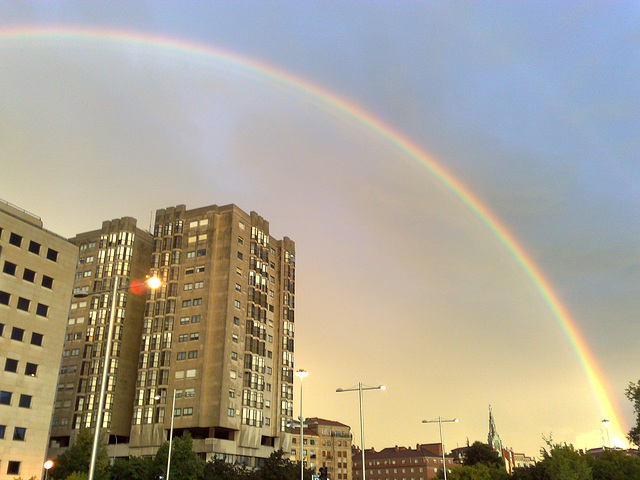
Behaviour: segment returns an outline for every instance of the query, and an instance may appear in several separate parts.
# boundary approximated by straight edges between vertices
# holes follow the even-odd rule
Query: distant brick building
[[[418,444],[415,449],[397,446],[384,449],[378,452],[373,449],[365,450],[366,480],[429,480],[437,478],[437,472],[442,469],[442,446],[439,442],[432,444]],[[352,457],[353,480],[362,479],[362,458],[361,451],[356,450]],[[449,472],[455,462],[451,456],[445,456],[446,465]]]

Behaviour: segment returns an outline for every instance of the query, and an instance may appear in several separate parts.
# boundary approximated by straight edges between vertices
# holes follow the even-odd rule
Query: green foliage
[[[640,458],[635,456],[629,455],[622,451],[606,450],[597,457],[587,456],[587,461],[591,469],[593,480],[617,480],[640,479]]]
[[[73,472],[72,474],[68,476],[65,480],[87,480],[88,477],[88,473],[82,472]]]
[[[465,451],[465,456],[463,464],[466,466],[473,466],[477,464],[482,464],[495,469],[500,468],[504,469],[504,461],[499,453],[497,452],[488,444],[476,441]]]
[[[453,468],[447,475],[447,480],[507,480],[509,477],[504,467],[500,467],[490,466],[484,463],[477,463],[473,465],[465,465]],[[439,472],[439,478],[442,478],[442,474]]]
[[[631,382],[625,392],[626,395],[629,401],[633,403],[634,409],[636,416],[636,423],[634,427],[630,430],[627,436],[630,442],[639,447],[640,447],[640,381],[636,383]]]
[[[300,464],[297,462],[293,462],[286,456],[284,451],[280,450],[272,453],[265,461],[263,465],[253,472],[254,473],[253,480],[296,480],[300,479]],[[304,476],[304,480],[311,480],[312,471],[305,469]]]
[[[549,449],[544,448],[540,451],[543,458],[539,465],[542,470],[544,477],[553,480],[592,480],[591,470],[584,455],[577,451],[572,445],[562,444],[553,444],[551,440],[547,440],[547,445]]]
[[[93,433],[87,429],[79,430],[75,443],[55,460],[54,464],[49,473],[50,478],[54,480],[65,480],[74,473],[88,473],[93,441]],[[107,480],[108,474],[109,459],[105,445],[99,444],[97,453],[94,478],[97,480]]]
[[[216,459],[217,460],[206,462],[204,469],[204,480],[253,480],[253,472],[243,465],[232,465],[222,460]]]
[[[204,469],[204,461],[199,458],[193,450],[193,444],[191,435],[186,432],[183,436],[174,438],[172,442],[172,449],[170,471],[170,478],[177,480],[197,480],[202,477]],[[158,450],[152,464],[151,472],[154,478],[161,476],[165,478],[169,447],[169,443],[165,442]]]
[[[150,457],[130,457],[127,459],[117,458],[110,471],[111,475],[111,480],[148,480],[154,478],[153,473],[154,459]]]

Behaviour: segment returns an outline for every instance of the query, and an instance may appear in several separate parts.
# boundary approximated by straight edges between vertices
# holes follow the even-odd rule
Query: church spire
[[[502,456],[502,443],[496,429],[495,422],[492,413],[492,408],[489,404],[489,423],[488,444],[497,452]]]

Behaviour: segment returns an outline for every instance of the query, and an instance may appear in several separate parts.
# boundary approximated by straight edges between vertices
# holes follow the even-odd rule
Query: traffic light
[[[327,480],[327,468],[325,467],[320,467],[319,471],[320,475],[320,480]]]

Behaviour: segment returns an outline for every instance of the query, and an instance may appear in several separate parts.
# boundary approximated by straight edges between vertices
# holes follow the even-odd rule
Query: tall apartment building
[[[327,468],[328,479],[337,480],[352,480],[352,437],[349,426],[335,421],[314,417],[305,419],[305,427],[303,431],[303,459],[306,467],[317,473],[320,467]],[[295,461],[300,461],[300,426],[293,428],[292,446],[290,460]]]
[[[73,285],[78,249],[66,240],[44,229],[41,219],[4,202],[0,203],[0,350],[0,480],[40,478],[43,471],[59,366]]]
[[[189,210],[183,205],[156,211],[152,269],[163,281],[163,286],[150,295],[146,305],[137,377],[130,445],[133,455],[152,455],[168,437],[173,417],[175,436],[189,431],[194,440],[194,450],[207,459],[218,458],[255,466],[277,449],[290,450],[291,436],[288,426],[293,414],[293,366],[295,287],[295,244],[288,238],[277,240],[269,235],[269,223],[254,212],[247,214],[234,205],[205,207]]]
[[[102,442],[115,445],[128,443],[133,412],[133,402],[146,294],[144,288],[136,289],[135,285],[149,274],[153,236],[138,228],[136,220],[128,217],[103,222],[101,229],[79,234],[70,240],[80,250],[75,275],[75,287],[67,324],[51,433],[50,455],[56,457],[61,449],[73,443],[79,429],[95,429],[111,302],[115,277],[119,278],[116,304],[114,336],[104,409]]]

